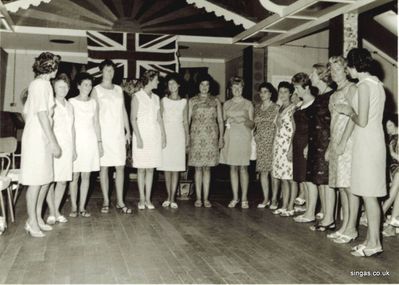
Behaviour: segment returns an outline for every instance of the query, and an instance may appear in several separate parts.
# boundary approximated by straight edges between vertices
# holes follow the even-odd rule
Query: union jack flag
[[[178,72],[179,67],[177,54],[178,48],[177,41],[177,37],[173,35],[159,35],[132,33],[121,33],[105,32],[87,31],[88,61],[87,72],[91,74],[96,78],[101,77],[101,73],[99,69],[99,63],[105,59],[111,59],[117,65],[115,77],[128,78],[138,78],[146,70],[150,69],[158,71],[163,76],[169,73]]]

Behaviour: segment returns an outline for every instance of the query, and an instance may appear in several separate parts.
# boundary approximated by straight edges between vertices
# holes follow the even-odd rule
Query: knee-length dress
[[[162,102],[163,110],[162,115],[165,129],[167,145],[162,151],[162,162],[158,170],[165,171],[186,171],[186,142],[184,126],[184,116],[186,116],[185,110],[187,103],[187,99],[173,100],[165,97],[161,100]]]
[[[49,81],[39,78],[35,78],[30,84],[28,90],[28,97],[23,110],[25,118],[25,127],[22,135],[21,158],[21,164],[20,183],[24,185],[44,185],[53,181],[53,157],[51,150],[50,142],[45,134],[38,117],[38,113],[41,112],[46,111],[50,122],[52,125],[52,121],[54,102],[53,90]]]
[[[344,153],[341,155],[336,154],[336,149],[341,140],[347,124],[350,120],[349,117],[339,113],[333,108],[334,104],[345,104],[349,105],[352,99],[350,96],[349,92],[353,84],[350,84],[341,90],[338,90],[330,97],[329,108],[331,115],[330,137],[329,154],[329,186],[333,188],[346,188],[350,187],[351,175],[352,153],[352,137],[348,139]]]
[[[306,181],[309,181],[317,185],[328,185],[329,181],[328,175],[329,171],[329,167],[328,163],[325,159],[325,153],[328,147],[330,138],[330,126],[331,116],[328,108],[329,104],[329,100],[334,91],[331,91],[324,94],[316,96],[314,103],[307,109],[307,113],[309,120],[309,138],[308,147],[307,168]]]
[[[107,89],[99,85],[93,87],[96,91],[98,101],[99,113],[99,118],[101,133],[102,144],[104,153],[100,160],[100,166],[123,166],[126,162],[126,144],[124,126],[124,115],[125,111],[124,106],[124,98],[122,88],[117,85],[113,85],[113,89]]]
[[[356,125],[353,131],[352,163],[351,192],[355,195],[369,197],[382,197],[387,194],[386,185],[386,149],[382,122],[385,100],[385,92],[382,84],[375,76],[368,76],[357,83],[357,85],[364,84],[369,88],[369,109],[368,122],[365,127],[360,127]],[[352,100],[353,108],[358,112],[358,98],[359,94],[355,93]]]
[[[224,136],[224,145],[220,153],[220,163],[235,166],[248,166],[250,161],[251,153],[252,131],[242,123],[235,123],[233,122],[226,125]],[[226,120],[238,118],[244,118],[248,120],[250,119],[250,113],[253,113],[253,108],[252,104],[249,100],[242,98],[240,101],[236,102],[231,99],[225,102],[223,109],[224,117]]]
[[[298,183],[306,181],[307,160],[304,155],[304,150],[308,143],[308,131],[309,121],[306,112],[307,108],[309,108],[314,101],[313,100],[298,108],[293,115],[295,126],[295,130],[293,138],[292,149],[293,153],[292,157],[293,165],[293,180]]]
[[[133,152],[133,167],[138,168],[156,168],[161,166],[162,156],[162,144],[161,129],[158,120],[158,113],[160,109],[160,104],[159,97],[153,93],[150,96],[142,89],[137,92],[134,95],[138,103],[137,118],[137,124],[143,144],[142,148],[137,148],[137,137],[135,133],[133,133],[132,154]]]
[[[73,163],[73,155],[74,147],[75,143],[73,139],[74,125],[74,116],[73,107],[68,101],[64,100],[64,105],[56,100],[56,104],[54,110],[54,121],[53,130],[58,143],[62,151],[62,155],[58,158],[54,158],[54,181],[72,181]]]
[[[87,101],[82,101],[72,97],[69,101],[73,107],[74,113],[75,142],[77,157],[73,164],[73,172],[91,172],[100,170],[100,161],[97,136],[95,130],[95,118],[97,111],[97,105],[94,99],[91,98]]]
[[[268,172],[272,170],[273,144],[274,139],[275,135],[275,120],[278,113],[278,107],[276,103],[271,103],[267,109],[262,110],[260,104],[255,107],[254,112],[254,118],[255,126],[254,137],[256,144],[256,171],[261,172]]]
[[[208,97],[204,100],[197,95],[189,100],[192,107],[190,137],[190,143],[188,165],[196,167],[212,167],[218,165],[219,159],[219,151],[218,142],[219,130],[217,120],[217,99],[212,97]]]
[[[283,110],[279,112],[276,118],[276,131],[273,146],[272,174],[273,177],[279,179],[289,180],[293,178],[293,170],[292,161],[289,161],[288,156],[290,150],[290,146],[292,142],[293,131],[293,127],[292,116],[295,109],[295,105],[291,104]]]

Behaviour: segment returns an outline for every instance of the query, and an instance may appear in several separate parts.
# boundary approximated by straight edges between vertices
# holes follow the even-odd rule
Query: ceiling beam
[[[9,14],[6,7],[5,6],[2,2],[1,0],[0,1],[0,21],[6,26],[6,30],[9,31],[14,31],[13,26],[14,26],[14,22],[13,21],[9,15]]]

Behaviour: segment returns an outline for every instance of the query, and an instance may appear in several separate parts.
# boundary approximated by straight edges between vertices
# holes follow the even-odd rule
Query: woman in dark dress
[[[329,174],[329,167],[328,163],[325,159],[325,154],[329,144],[330,136],[330,125],[331,117],[329,109],[329,103],[330,97],[334,92],[330,86],[332,82],[329,69],[326,65],[316,63],[313,67],[313,71],[310,77],[313,86],[317,87],[319,91],[319,95],[315,99],[314,103],[307,109],[307,113],[309,120],[309,137],[307,171],[307,181],[311,182],[318,187],[321,203],[321,213],[317,217],[321,219],[316,225],[311,227],[312,230],[322,231],[335,228],[334,217],[335,194],[334,190],[330,189],[328,185],[329,181],[328,172]]]

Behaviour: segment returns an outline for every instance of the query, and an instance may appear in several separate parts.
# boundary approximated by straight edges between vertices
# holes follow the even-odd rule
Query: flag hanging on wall
[[[177,54],[178,48],[177,41],[177,37],[173,35],[159,35],[132,33],[121,33],[105,32],[87,31],[88,62],[87,72],[91,74],[96,78],[101,77],[101,73],[98,67],[100,62],[106,59],[111,59],[117,66],[115,75],[116,81],[120,81],[124,78],[139,78],[142,73],[146,70],[151,69],[158,71],[163,76],[169,73],[178,72],[179,67]]]

